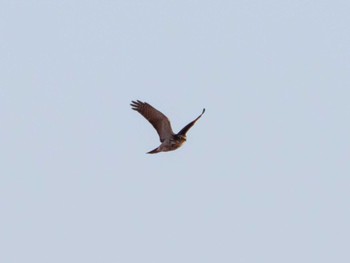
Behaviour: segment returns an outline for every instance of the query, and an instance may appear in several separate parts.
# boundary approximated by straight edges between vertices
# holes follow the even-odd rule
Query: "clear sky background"
[[[29,1],[1,1],[0,6],[0,235],[0,262],[5,263],[113,263],[155,263],[232,262],[241,263],[350,262],[350,192],[350,105],[350,2],[346,0],[321,1],[317,0],[187,1]],[[149,102],[169,117],[176,132],[197,116],[205,106],[207,111],[189,132],[186,144],[177,151],[152,155],[144,154],[160,144],[154,128],[128,105],[135,98]]]

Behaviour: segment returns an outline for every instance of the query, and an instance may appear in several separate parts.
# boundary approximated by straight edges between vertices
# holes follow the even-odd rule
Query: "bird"
[[[138,112],[145,118],[150,122],[157,132],[161,143],[158,147],[146,153],[149,154],[155,154],[161,152],[166,152],[175,150],[182,146],[187,139],[186,134],[189,130],[198,120],[205,112],[205,107],[199,116],[180,130],[179,132],[175,134],[172,129],[171,124],[168,118],[162,113],[146,102],[138,101],[132,101],[130,105],[132,109]]]

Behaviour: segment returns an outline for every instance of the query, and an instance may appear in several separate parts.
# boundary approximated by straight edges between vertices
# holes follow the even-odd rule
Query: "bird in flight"
[[[131,105],[133,110],[138,112],[149,121],[156,130],[159,136],[161,142],[160,146],[147,153],[152,154],[162,152],[172,151],[178,149],[186,140],[186,134],[189,130],[205,112],[205,109],[203,109],[202,113],[194,120],[188,124],[183,128],[176,135],[173,131],[169,119],[162,113],[153,107],[149,103],[138,101],[132,101]]]

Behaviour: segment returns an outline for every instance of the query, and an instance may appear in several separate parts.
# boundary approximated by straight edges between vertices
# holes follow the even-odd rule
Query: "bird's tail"
[[[159,153],[160,152],[159,147],[158,147],[153,150],[146,153],[148,154],[152,154]]]

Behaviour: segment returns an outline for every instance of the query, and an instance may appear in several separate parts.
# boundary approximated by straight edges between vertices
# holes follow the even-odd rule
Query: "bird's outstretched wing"
[[[204,108],[202,112],[195,120],[194,120],[185,126],[178,134],[179,135],[186,135],[186,134],[190,128],[194,125],[199,118],[204,114],[205,110]]]
[[[133,110],[137,111],[149,121],[156,130],[160,138],[161,143],[162,142],[166,139],[171,137],[174,133],[173,133],[169,119],[162,113],[147,103],[138,100],[136,101],[132,101],[131,105]]]

